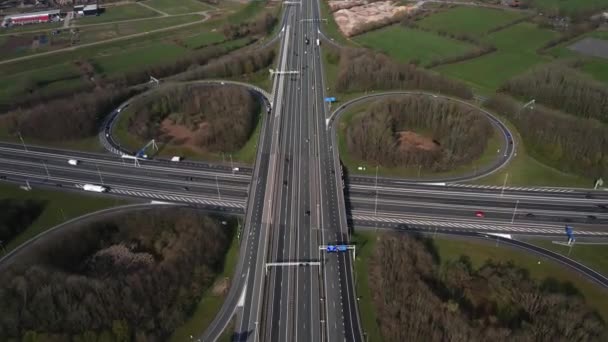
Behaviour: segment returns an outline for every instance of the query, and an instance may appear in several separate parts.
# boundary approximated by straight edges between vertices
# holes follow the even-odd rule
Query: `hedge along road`
[[[485,177],[496,172],[505,166],[511,161],[515,154],[516,144],[512,134],[506,125],[491,113],[466,101],[459,99],[443,95],[420,91],[390,91],[365,95],[351,100],[343,104],[331,114],[327,120],[328,129],[332,129],[332,136],[337,137],[336,125],[333,123],[345,110],[354,105],[381,98],[386,97],[403,95],[408,96],[414,95],[429,96],[459,103],[468,107],[479,111],[485,115],[492,125],[502,133],[503,143],[501,150],[505,152],[503,156],[499,156],[493,163],[484,167],[480,170],[474,173],[470,173],[452,177],[445,177],[418,179],[398,178],[402,180],[413,183],[449,183],[469,181]],[[383,179],[389,179],[384,176]],[[333,152],[338,154],[338,151]]]
[[[135,99],[146,97],[156,91],[158,87],[153,88],[129,99],[121,104],[105,118],[100,128],[98,136],[101,145],[108,151],[114,154],[123,155],[128,155],[132,156],[134,153],[123,148],[113,137],[113,127],[123,109],[129,106]],[[173,86],[178,85],[188,85],[192,84],[201,85],[211,85],[215,86],[232,85],[248,88],[268,109],[271,105],[272,101],[272,94],[271,94],[257,86],[242,82],[226,80],[198,80],[200,81],[176,82],[163,82],[163,85]]]

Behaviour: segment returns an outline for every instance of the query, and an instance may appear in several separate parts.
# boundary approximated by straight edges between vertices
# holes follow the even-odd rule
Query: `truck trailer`
[[[104,186],[97,185],[91,184],[86,184],[83,186],[83,190],[88,191],[101,193],[109,191],[108,190],[108,188]]]

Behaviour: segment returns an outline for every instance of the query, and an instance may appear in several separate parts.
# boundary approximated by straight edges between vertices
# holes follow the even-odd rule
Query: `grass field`
[[[140,48],[124,50],[120,53],[111,55],[106,57],[97,57],[92,60],[98,72],[108,75],[112,75],[129,71],[136,67],[144,67],[159,63],[178,59],[184,56],[188,51],[188,49],[169,43],[161,43]]]
[[[536,53],[536,49],[540,47],[547,41],[557,36],[555,32],[539,28],[531,23],[523,22],[487,36],[483,39],[497,46],[497,51],[475,59],[453,64],[441,66],[435,69],[446,75],[461,80],[472,86],[475,91],[485,95],[491,94],[506,80],[529,69],[533,66],[541,63],[551,61],[550,57],[541,56]]]
[[[606,290],[583,278],[576,273],[567,268],[563,267],[551,260],[527,253],[520,250],[495,244],[494,240],[475,240],[453,239],[439,234],[433,241],[438,251],[442,263],[451,260],[458,259],[462,254],[470,257],[474,267],[479,267],[488,259],[499,261],[513,261],[516,265],[528,269],[532,278],[540,280],[550,276],[559,280],[572,282],[583,294],[587,302],[601,314],[605,321],[608,317],[608,296]],[[376,321],[376,314],[371,298],[371,290],[369,286],[368,269],[368,263],[375,246],[376,234],[369,232],[356,232],[353,237],[353,242],[357,247],[357,258],[355,262],[355,273],[357,294],[360,299],[359,308],[363,329],[366,333],[369,341],[382,341]]]
[[[219,311],[224,301],[224,296],[214,295],[211,290],[207,290],[198,303],[192,316],[173,333],[170,339],[171,342],[191,341],[190,336],[198,337],[203,333]],[[216,280],[227,279],[232,279],[234,275],[235,270],[238,259],[238,254],[240,242],[235,232],[232,242],[226,255],[222,273],[216,277]]]
[[[595,79],[602,82],[608,83],[608,60],[604,59],[596,58],[591,58],[582,66],[580,70],[587,74],[591,75]]]
[[[63,64],[59,64],[45,68],[22,72],[14,75],[3,76],[0,82],[0,103],[5,103],[11,100],[14,96],[18,96],[33,86],[37,92],[45,93],[62,88],[72,89],[76,90],[85,83],[81,78],[80,74],[75,66],[68,63]]]
[[[475,173],[480,169],[496,160],[501,154],[499,150],[502,142],[498,131],[495,131],[493,136],[488,142],[484,152],[475,162],[457,167],[449,171],[441,172],[435,172],[425,169],[420,169],[417,167],[406,168],[402,167],[378,167],[378,175],[390,177],[403,177],[413,179],[424,179],[441,178]],[[351,174],[375,175],[376,171],[375,165],[371,165],[352,156],[348,152],[346,141],[346,130],[353,118],[363,112],[366,107],[366,103],[353,108],[342,114],[339,120],[338,133],[338,142],[341,161]],[[358,166],[364,166],[365,170],[358,170]],[[374,102],[369,102],[368,105]]]
[[[408,62],[412,60],[418,60],[423,65],[427,64],[435,59],[462,55],[474,48],[474,46],[463,42],[448,38],[443,37],[430,32],[406,28],[401,25],[393,25],[384,28],[368,32],[354,38],[355,41],[366,47],[379,51],[388,55],[401,62]]]
[[[83,215],[87,213],[119,205],[127,204],[127,201],[109,197],[100,197],[82,192],[64,192],[35,188],[29,192],[20,189],[15,185],[4,183],[0,183],[0,198],[27,199],[33,199],[45,201],[46,205],[42,213],[33,224],[5,246],[7,252],[15,248],[26,241],[47,229],[67,220]]]
[[[183,38],[182,40],[186,46],[190,49],[197,49],[224,41],[226,39],[224,35],[220,33],[216,32],[205,32]]]
[[[103,23],[109,22],[153,17],[159,16],[160,14],[150,9],[135,3],[132,3],[123,5],[107,7],[104,13],[98,16],[91,16],[77,17],[73,20],[76,25],[85,25]]]
[[[158,10],[171,15],[180,14],[200,12],[211,9],[211,7],[199,1],[195,0],[147,0],[142,2]]]
[[[582,243],[575,243],[571,247],[553,243],[551,240],[541,239],[523,239],[527,242],[566,256],[579,262],[608,277],[608,243],[601,245],[589,245]],[[558,241],[564,243],[565,242],[565,238]]]
[[[499,27],[522,18],[526,15],[517,11],[501,10],[488,8],[469,6],[459,6],[428,16],[417,23],[422,27],[434,31],[442,31],[460,34],[469,34],[475,36],[480,36],[495,28]]]

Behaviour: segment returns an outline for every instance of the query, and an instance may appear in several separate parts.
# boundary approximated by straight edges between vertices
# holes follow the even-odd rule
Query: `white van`
[[[182,157],[178,156],[173,156],[171,159],[172,162],[180,162],[182,159]]]
[[[75,159],[69,159],[68,162],[68,164],[75,166],[77,166],[79,163],[79,161]]]

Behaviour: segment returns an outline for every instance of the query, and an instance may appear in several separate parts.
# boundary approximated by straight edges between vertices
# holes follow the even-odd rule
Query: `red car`
[[[475,214],[476,217],[483,218],[485,217],[485,213],[481,211],[476,211]]]

